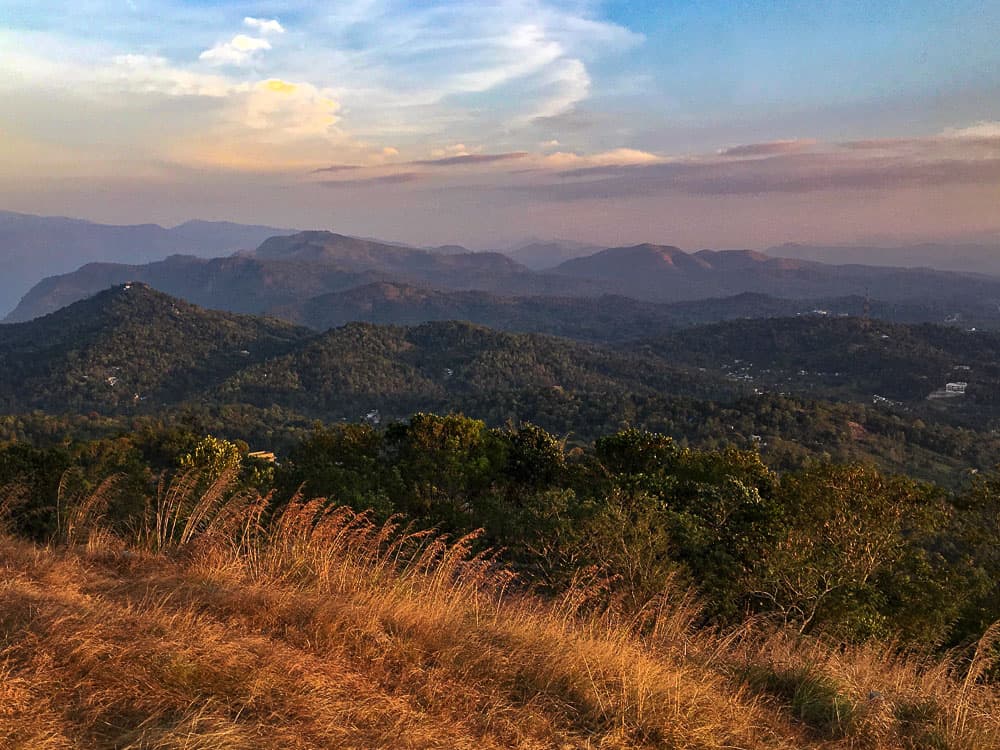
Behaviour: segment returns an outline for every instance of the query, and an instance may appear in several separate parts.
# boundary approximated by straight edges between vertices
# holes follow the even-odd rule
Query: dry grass
[[[589,608],[586,588],[571,591],[560,601],[544,601],[514,593],[509,574],[487,557],[470,554],[471,538],[446,541],[393,524],[375,526],[363,515],[299,499],[265,523],[267,499],[231,493],[224,478],[195,499],[191,477],[163,489],[129,540],[100,530],[100,501],[86,500],[66,512],[65,543],[48,549],[0,536],[0,748],[834,748],[1000,748],[1000,697],[981,681],[986,649],[970,659],[919,660],[882,645],[845,650],[751,624],[737,633],[715,633],[693,628],[698,609],[690,596],[670,592],[635,619]]]

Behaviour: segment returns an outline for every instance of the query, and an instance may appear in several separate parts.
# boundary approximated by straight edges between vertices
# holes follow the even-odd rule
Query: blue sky
[[[0,203],[18,210],[77,214],[110,221],[180,221],[193,215],[334,228],[361,233],[484,244],[516,234],[569,234],[583,240],[646,239],[690,245],[747,245],[797,239],[847,241],[875,236],[926,237],[1000,231],[1000,120],[1000,4],[996,0],[788,2],[590,2],[586,0],[501,0],[495,3],[370,0],[241,2],[0,0]]]

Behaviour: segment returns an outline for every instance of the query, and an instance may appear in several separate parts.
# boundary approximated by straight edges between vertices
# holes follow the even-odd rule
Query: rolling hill
[[[603,348],[535,334],[510,334],[462,322],[434,322],[408,328],[355,323],[323,333],[291,353],[246,368],[224,384],[212,398],[221,402],[275,404],[300,413],[331,419],[355,420],[374,410],[389,418],[401,418],[414,411],[445,411],[490,412],[490,419],[529,418],[528,410],[518,406],[523,400],[577,401],[612,397],[618,400],[636,394],[651,397],[666,394],[708,398],[730,398],[742,389],[725,385],[723,378],[703,378],[687,373],[658,358]]]
[[[951,317],[956,328],[961,324],[995,328],[1000,326],[1000,315],[995,308],[971,302],[960,307],[939,305],[932,302],[884,303],[856,296],[808,300],[783,299],[755,293],[674,303],[645,302],[617,295],[594,297],[531,296],[519,297],[503,296],[473,291],[444,291],[415,285],[384,281],[326,294],[270,309],[270,315],[321,331],[356,321],[392,325],[414,325],[437,320],[462,320],[500,330],[541,333],[589,341],[612,343],[652,336],[656,331],[733,319],[823,315],[862,317],[867,307],[872,318],[899,323],[942,323]]]
[[[480,399],[527,390],[642,392],[673,390],[691,395],[713,392],[702,380],[688,376],[661,360],[535,334],[508,334],[466,323],[436,322],[408,328],[354,324],[319,334],[274,319],[211,311],[178,300],[140,283],[126,283],[30,322],[0,326],[0,391],[5,393],[0,412],[39,408],[51,410],[147,411],[190,399],[286,406],[308,415],[325,418],[358,417],[370,408],[401,416],[414,410],[460,408],[464,399]]]
[[[115,411],[175,403],[191,397],[248,365],[285,352],[310,335],[307,331],[279,321],[204,310],[140,284],[125,284],[28,323],[0,326],[0,412],[42,409],[53,411]]]

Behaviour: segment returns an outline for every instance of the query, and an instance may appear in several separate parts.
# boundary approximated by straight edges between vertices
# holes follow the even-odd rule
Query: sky
[[[479,0],[358,0],[242,2],[231,0],[0,0],[0,209],[81,217],[104,222],[173,224],[195,218],[312,228],[412,242],[498,247],[529,238],[561,238],[606,245],[651,241],[688,247],[764,247],[782,242],[881,243],[1000,238],[1000,3],[995,0],[683,1]]]

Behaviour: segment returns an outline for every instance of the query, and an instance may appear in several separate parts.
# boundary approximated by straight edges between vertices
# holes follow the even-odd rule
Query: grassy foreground
[[[325,510],[321,502],[295,502],[269,521],[266,500],[213,488],[194,504],[184,487],[165,493],[131,533],[114,535],[100,528],[100,494],[64,514],[59,542],[45,547],[0,536],[0,748],[711,748],[1000,748],[1000,691],[983,682],[990,642],[945,659],[902,655],[888,644],[846,648],[753,622],[732,633],[696,629],[697,605],[684,592],[667,592],[636,618],[595,607],[594,586],[583,583],[555,601],[526,596],[502,567],[469,553],[470,540],[446,541],[392,526],[378,527],[348,509]]]

